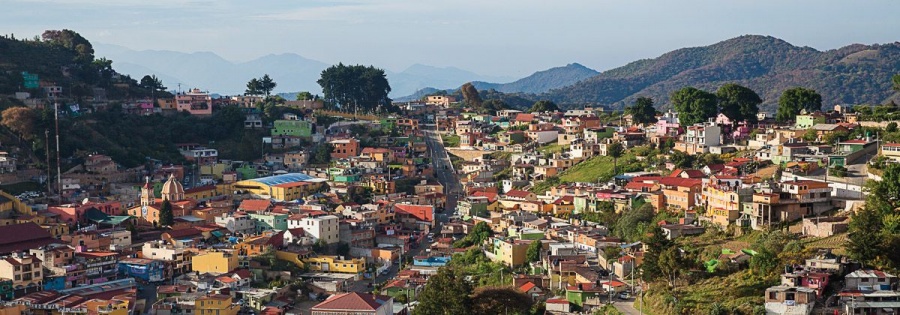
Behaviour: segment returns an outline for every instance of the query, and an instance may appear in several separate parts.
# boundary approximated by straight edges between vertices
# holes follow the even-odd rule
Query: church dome
[[[178,201],[184,199],[184,189],[182,184],[175,178],[173,173],[163,185],[160,193],[164,200]]]

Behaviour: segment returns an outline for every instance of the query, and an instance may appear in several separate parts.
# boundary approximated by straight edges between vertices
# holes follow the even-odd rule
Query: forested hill
[[[589,104],[599,104],[619,108],[631,103],[639,96],[650,96],[663,108],[668,107],[668,97],[673,91],[688,86],[713,91],[724,83],[733,82],[746,86],[756,91],[764,99],[763,110],[772,111],[781,93],[788,88],[799,86],[814,89],[822,95],[825,106],[837,104],[881,103],[892,96],[890,79],[892,75],[900,72],[900,42],[878,45],[866,45],[856,44],[833,50],[820,51],[807,47],[798,47],[777,38],[765,36],[748,35],[735,38],[704,47],[684,48],[667,53],[657,58],[636,61],[624,66],[610,70],[570,86],[553,90],[536,98],[552,100],[563,105],[582,106]]]
[[[476,81],[472,82],[475,87],[480,90],[494,90],[506,93],[543,93],[555,89],[571,85],[583,80],[597,75],[599,72],[577,63],[573,63],[562,67],[558,67],[536,72],[529,76],[513,82],[500,84]]]

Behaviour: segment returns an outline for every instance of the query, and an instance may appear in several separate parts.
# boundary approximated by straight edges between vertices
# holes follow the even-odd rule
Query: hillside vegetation
[[[591,104],[607,105],[617,109],[631,103],[639,96],[650,96],[663,108],[668,107],[668,97],[674,91],[689,85],[712,92],[724,83],[733,82],[754,89],[763,99],[763,109],[771,111],[783,91],[798,86],[814,89],[822,95],[825,106],[840,104],[881,103],[892,96],[890,77],[900,71],[900,42],[880,45],[866,45],[856,44],[833,50],[820,51],[807,47],[798,47],[777,38],[765,36],[748,35],[731,39],[708,46],[678,49],[654,59],[639,60],[624,66],[610,70],[570,86],[551,91],[540,96],[568,106]]]

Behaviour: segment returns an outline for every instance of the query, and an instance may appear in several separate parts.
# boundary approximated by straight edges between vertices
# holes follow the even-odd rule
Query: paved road
[[[634,300],[630,299],[625,301],[616,301],[612,304],[617,310],[625,314],[630,315],[638,315],[643,314],[633,306]]]
[[[425,140],[431,154],[432,159],[437,179],[445,188],[445,194],[447,198],[444,212],[436,214],[436,223],[432,231],[440,231],[443,224],[447,223],[452,212],[455,212],[458,197],[462,192],[461,186],[451,164],[448,153],[446,152],[439,134],[429,130],[425,130],[426,134]],[[384,283],[394,278],[399,271],[399,264],[393,264],[388,272],[376,276],[373,282],[367,281],[360,281],[353,284],[349,289],[350,291],[361,292],[367,292],[372,290],[368,286],[369,283]],[[420,240],[419,246],[404,253],[404,257],[413,257],[421,254],[425,249],[430,247],[431,243],[426,239]]]

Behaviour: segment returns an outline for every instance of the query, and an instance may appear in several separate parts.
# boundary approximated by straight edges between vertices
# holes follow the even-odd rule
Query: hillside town
[[[463,105],[468,102],[449,95],[430,95],[418,101],[395,103],[400,114],[365,115],[327,110],[319,98],[278,103],[286,111],[270,120],[257,108],[266,96],[215,97],[196,88],[173,96],[122,102],[125,115],[210,115],[225,108],[239,108],[245,117],[244,129],[262,132],[262,159],[242,161],[220,158],[218,150],[201,143],[173,143],[186,162],[173,165],[148,157],[148,164],[127,169],[110,156],[94,152],[55,178],[21,163],[11,151],[0,153],[3,185],[39,178],[47,183],[46,190],[0,191],[0,314],[431,314],[430,308],[452,307],[454,290],[470,289],[475,310],[461,313],[580,314],[607,312],[665,314],[668,302],[693,315],[721,305],[698,288],[741,287],[732,297],[753,314],[894,314],[900,311],[898,276],[861,261],[847,249],[848,231],[873,190],[865,181],[897,180],[892,164],[900,159],[900,144],[879,137],[897,130],[897,124],[870,120],[850,105],[800,113],[786,122],[762,111],[737,122],[723,113],[686,125],[675,110],[645,114],[633,109],[618,112],[599,107],[563,110],[544,102],[540,111],[505,109],[487,112]],[[60,87],[46,86],[47,97],[15,94],[30,107],[48,106]],[[71,108],[61,113],[71,115],[82,109]]]

